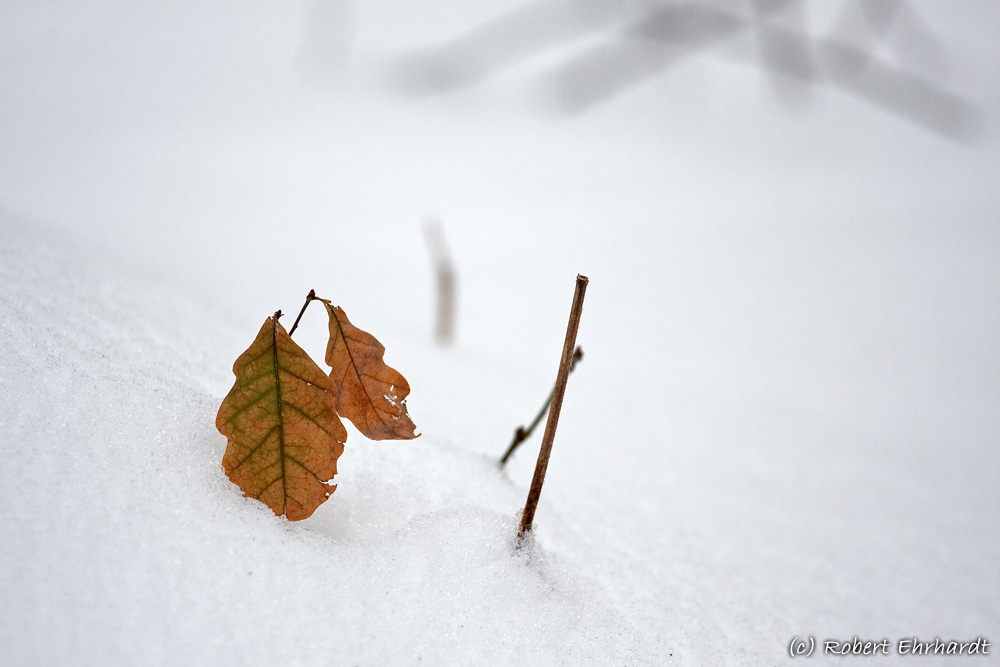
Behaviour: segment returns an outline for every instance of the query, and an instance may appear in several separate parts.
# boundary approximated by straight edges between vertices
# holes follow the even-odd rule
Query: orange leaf
[[[217,416],[216,427],[229,441],[222,463],[226,475],[248,495],[266,504],[277,515],[296,521],[309,517],[336,489],[329,482],[337,472],[337,459],[343,452],[347,433],[335,410],[336,385],[292,339],[277,319],[277,315],[266,320],[253,343],[234,363],[235,384],[223,402]]]
[[[416,438],[415,426],[408,415],[405,400],[410,390],[408,383],[400,373],[383,362],[384,347],[372,335],[353,326],[342,309],[322,299],[330,316],[330,337],[325,360],[331,367],[330,375],[337,387],[337,411],[339,415],[350,420],[363,435],[374,440]]]

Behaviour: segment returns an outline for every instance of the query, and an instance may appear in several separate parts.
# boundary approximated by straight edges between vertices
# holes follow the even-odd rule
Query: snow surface
[[[46,2],[0,6],[0,443],[0,665],[39,665],[786,664],[791,638],[1000,639],[1000,198],[998,4],[908,2],[940,41],[951,65],[947,86],[974,104],[984,125],[972,142],[955,142],[835,90],[817,88],[803,108],[787,108],[757,69],[703,52],[579,116],[563,117],[542,102],[551,67],[573,47],[528,58],[480,84],[442,95],[399,95],[393,85],[400,54],[448,41],[515,3],[321,4]],[[370,442],[351,429],[334,496],[308,521],[290,524],[239,493],[220,470],[226,440],[214,428],[215,412],[232,383],[231,365],[274,309],[294,314],[312,287],[385,343],[387,361],[411,381],[410,412],[423,435],[413,442]],[[530,548],[516,552],[513,538],[541,435],[526,443],[504,472],[494,465],[516,426],[530,420],[554,380],[575,274],[591,277],[579,338],[586,357],[572,376]],[[459,278],[458,336],[451,349],[432,343],[433,276],[420,228],[428,215],[441,219]],[[295,339],[321,358],[324,315],[310,310]],[[995,650],[987,657],[920,659],[922,665],[998,664]],[[320,35],[306,18],[326,11],[346,28]],[[897,655],[877,664],[909,664]]]

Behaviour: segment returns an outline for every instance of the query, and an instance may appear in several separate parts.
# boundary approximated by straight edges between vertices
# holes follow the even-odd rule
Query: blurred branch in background
[[[497,73],[550,48],[594,34],[640,14],[627,3],[604,0],[593,0],[569,2],[562,0],[539,0],[514,9],[436,48],[409,54],[401,59],[395,71],[396,84],[402,89],[414,93],[440,93],[479,83]]]
[[[456,280],[453,264],[445,242],[441,225],[437,219],[431,219],[424,224],[424,233],[428,248],[434,267],[436,279],[437,303],[435,337],[436,341],[442,345],[449,345],[454,337]]]
[[[580,113],[662,73],[686,56],[725,45],[723,56],[760,67],[768,76],[779,99],[788,102],[807,100],[814,86],[831,86],[942,136],[961,141],[975,140],[981,132],[981,117],[971,103],[931,80],[944,72],[944,48],[909,0],[842,0],[832,23],[819,32],[810,27],[807,0],[748,0],[726,3],[702,1],[623,3],[608,0],[543,1],[526,4],[437,47],[408,56],[395,70],[399,85],[409,91],[438,94],[473,85],[534,56],[576,42],[580,44],[542,77],[542,88],[564,113]],[[882,53],[891,51],[893,59],[888,61]],[[922,75],[903,68],[924,69]]]
[[[297,55],[297,64],[304,79],[318,88],[327,89],[335,85],[344,76],[350,61],[358,23],[358,9],[354,0],[303,0],[303,23]]]
[[[751,5],[753,12],[750,20],[753,21],[761,59],[766,69],[770,71],[770,84],[777,97],[786,103],[798,101],[807,101],[810,97],[810,88],[798,84],[796,80],[782,75],[776,63],[785,62],[802,70],[799,79],[807,78],[814,73],[815,65],[808,43],[790,46],[772,38],[772,34],[766,28],[768,15],[784,10],[786,17],[786,25],[803,34],[808,31],[808,23],[802,3],[795,0],[752,0]]]

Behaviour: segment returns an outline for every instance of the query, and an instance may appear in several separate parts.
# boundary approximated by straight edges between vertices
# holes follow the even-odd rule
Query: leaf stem
[[[314,289],[311,289],[306,298],[304,303],[289,332],[289,337],[293,334],[297,327],[301,318],[311,301],[317,299]]]
[[[528,439],[531,435],[549,408],[556,388],[553,387],[542,407],[531,423],[527,428],[520,426],[516,429],[513,439],[508,448],[502,457],[499,462],[499,466],[503,468],[520,443]],[[570,367],[570,373],[575,369],[576,365],[583,357],[583,352],[581,347],[577,346],[574,351]]]
[[[542,442],[531,485],[522,515],[518,532],[518,540],[519,544],[531,529],[553,444],[574,352],[577,334],[582,313],[584,297],[589,281],[588,277],[577,274],[576,285],[559,368]]]

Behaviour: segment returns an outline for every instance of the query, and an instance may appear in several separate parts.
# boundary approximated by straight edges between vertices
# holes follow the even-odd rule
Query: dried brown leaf
[[[229,439],[223,462],[226,475],[248,495],[266,504],[277,515],[284,515],[292,521],[308,518],[337,488],[329,483],[337,472],[337,459],[343,452],[347,433],[336,411],[336,385],[292,339],[277,319],[277,314],[265,321],[253,343],[234,363],[235,384],[221,405],[216,422],[218,430]]]
[[[415,425],[408,416],[405,399],[411,389],[402,374],[383,363],[384,347],[374,336],[352,325],[342,309],[322,299],[330,316],[330,336],[325,360],[331,367],[330,376],[336,385],[337,399],[336,408],[340,416],[349,419],[365,437],[375,440],[416,438]]]

